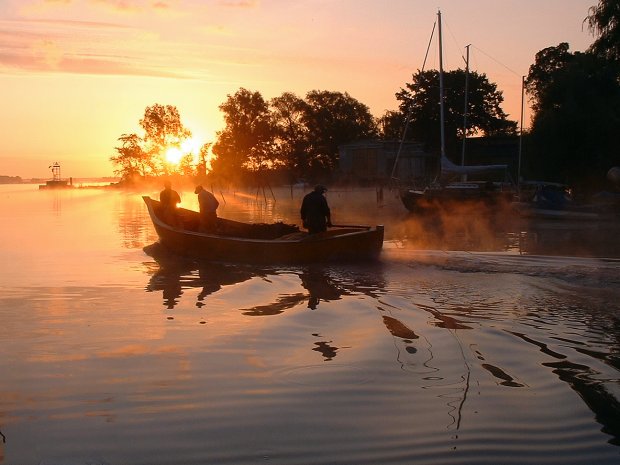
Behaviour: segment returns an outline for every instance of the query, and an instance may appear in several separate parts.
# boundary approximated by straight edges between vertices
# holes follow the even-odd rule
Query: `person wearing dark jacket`
[[[200,216],[200,220],[199,231],[212,233],[216,231],[217,227],[217,210],[219,203],[213,194],[205,189],[204,189],[202,185],[198,185],[195,189],[195,193],[198,197]]]
[[[327,227],[331,227],[331,212],[324,194],[327,190],[323,185],[317,185],[313,191],[304,196],[300,211],[303,226],[308,229],[309,234],[314,234],[327,231]]]
[[[164,184],[164,190],[160,191],[161,213],[162,220],[168,224],[175,227],[180,227],[181,221],[178,212],[178,205],[181,201],[180,195],[173,189],[170,181],[166,181]]]

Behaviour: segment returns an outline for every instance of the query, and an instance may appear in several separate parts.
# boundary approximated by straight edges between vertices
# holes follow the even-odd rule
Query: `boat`
[[[214,261],[244,263],[287,263],[291,264],[336,261],[364,260],[377,259],[383,246],[384,228],[381,224],[375,227],[360,225],[337,225],[325,232],[312,235],[299,230],[298,226],[280,222],[268,224],[264,223],[245,223],[219,217],[215,233],[199,232],[199,216],[198,212],[181,208],[177,209],[182,227],[175,227],[168,224],[159,217],[160,202],[147,196],[143,196],[148,212],[161,244],[173,253],[184,256]]]
[[[413,213],[428,214],[436,213],[459,205],[470,204],[498,209],[510,205],[516,193],[516,188],[509,175],[508,166],[504,164],[484,165],[464,165],[464,145],[461,165],[457,165],[449,160],[445,154],[444,113],[445,98],[444,98],[441,12],[437,13],[439,45],[439,61],[440,115],[441,135],[439,172],[434,181],[421,187],[412,187],[398,188],[399,196],[406,209]],[[482,174],[487,175],[486,179],[482,181],[467,181],[467,176],[476,176]],[[467,111],[467,81],[466,86],[465,119]],[[405,129],[401,143],[401,148],[406,133]],[[394,167],[399,162],[397,154]],[[493,173],[493,180],[489,177],[489,173]],[[454,177],[458,177],[459,181],[454,181]]]
[[[513,201],[516,192],[512,183],[505,181],[461,181],[443,182],[437,181],[419,189],[411,188],[399,189],[399,196],[406,209],[413,213],[433,213],[440,210],[466,205],[485,207],[494,210],[503,208]],[[441,162],[442,173],[461,174],[471,174],[504,171],[508,168],[504,165],[459,166],[455,165],[443,156]]]
[[[560,183],[536,181],[522,182],[520,188],[520,198],[512,204],[515,211],[523,218],[553,220],[588,221],[595,220],[599,221],[614,220],[618,218],[618,202],[606,202],[600,195],[596,197],[589,203],[581,203],[574,199],[569,186]]]
[[[54,164],[48,167],[52,170],[53,178],[45,182],[47,183],[43,185],[39,185],[39,189],[63,189],[74,188],[72,178],[68,180],[61,179],[60,172],[60,165],[58,162],[54,162]]]

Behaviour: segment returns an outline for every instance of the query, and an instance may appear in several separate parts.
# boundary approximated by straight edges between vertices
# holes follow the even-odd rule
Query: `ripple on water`
[[[340,389],[343,388],[365,384],[374,380],[375,376],[371,373],[361,368],[352,365],[328,363],[330,364],[319,364],[285,368],[280,370],[275,373],[276,378],[288,384],[313,387],[330,386],[338,385]]]

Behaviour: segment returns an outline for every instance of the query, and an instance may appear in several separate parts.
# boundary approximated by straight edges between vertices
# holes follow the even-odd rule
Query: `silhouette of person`
[[[197,194],[198,198],[200,213],[200,221],[199,232],[214,232],[217,227],[217,209],[219,206],[219,202],[212,193],[204,189],[202,185],[198,185],[194,192]]]
[[[168,224],[177,227],[181,224],[180,218],[178,214],[177,207],[181,200],[180,195],[174,190],[172,188],[170,181],[165,181],[164,188],[160,193],[161,213],[162,220]]]
[[[300,212],[303,225],[308,230],[310,234],[314,234],[327,231],[327,227],[331,227],[331,213],[326,199],[323,194],[328,190],[324,185],[317,185],[312,192],[305,195],[302,201]]]

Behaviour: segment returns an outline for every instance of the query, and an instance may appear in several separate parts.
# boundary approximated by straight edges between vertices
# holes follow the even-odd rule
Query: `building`
[[[355,182],[384,183],[391,181],[409,183],[423,182],[436,177],[439,169],[438,156],[425,151],[421,143],[410,141],[404,142],[399,154],[400,141],[389,141],[373,140],[353,142],[339,146],[339,175],[344,181]],[[515,177],[518,160],[518,137],[505,136],[503,137],[482,137],[468,138],[466,144],[465,165],[504,164],[508,165],[510,174]],[[452,161],[456,164],[460,164],[461,154],[459,151]],[[398,163],[394,166],[398,154]]]
[[[339,175],[344,180],[352,182],[359,182],[382,183],[388,182],[393,178],[400,180],[423,179],[436,169],[436,157],[424,151],[421,143],[407,141],[402,144],[398,141],[391,141],[373,140],[371,141],[358,141],[339,146]],[[394,165],[398,155],[398,164]]]

